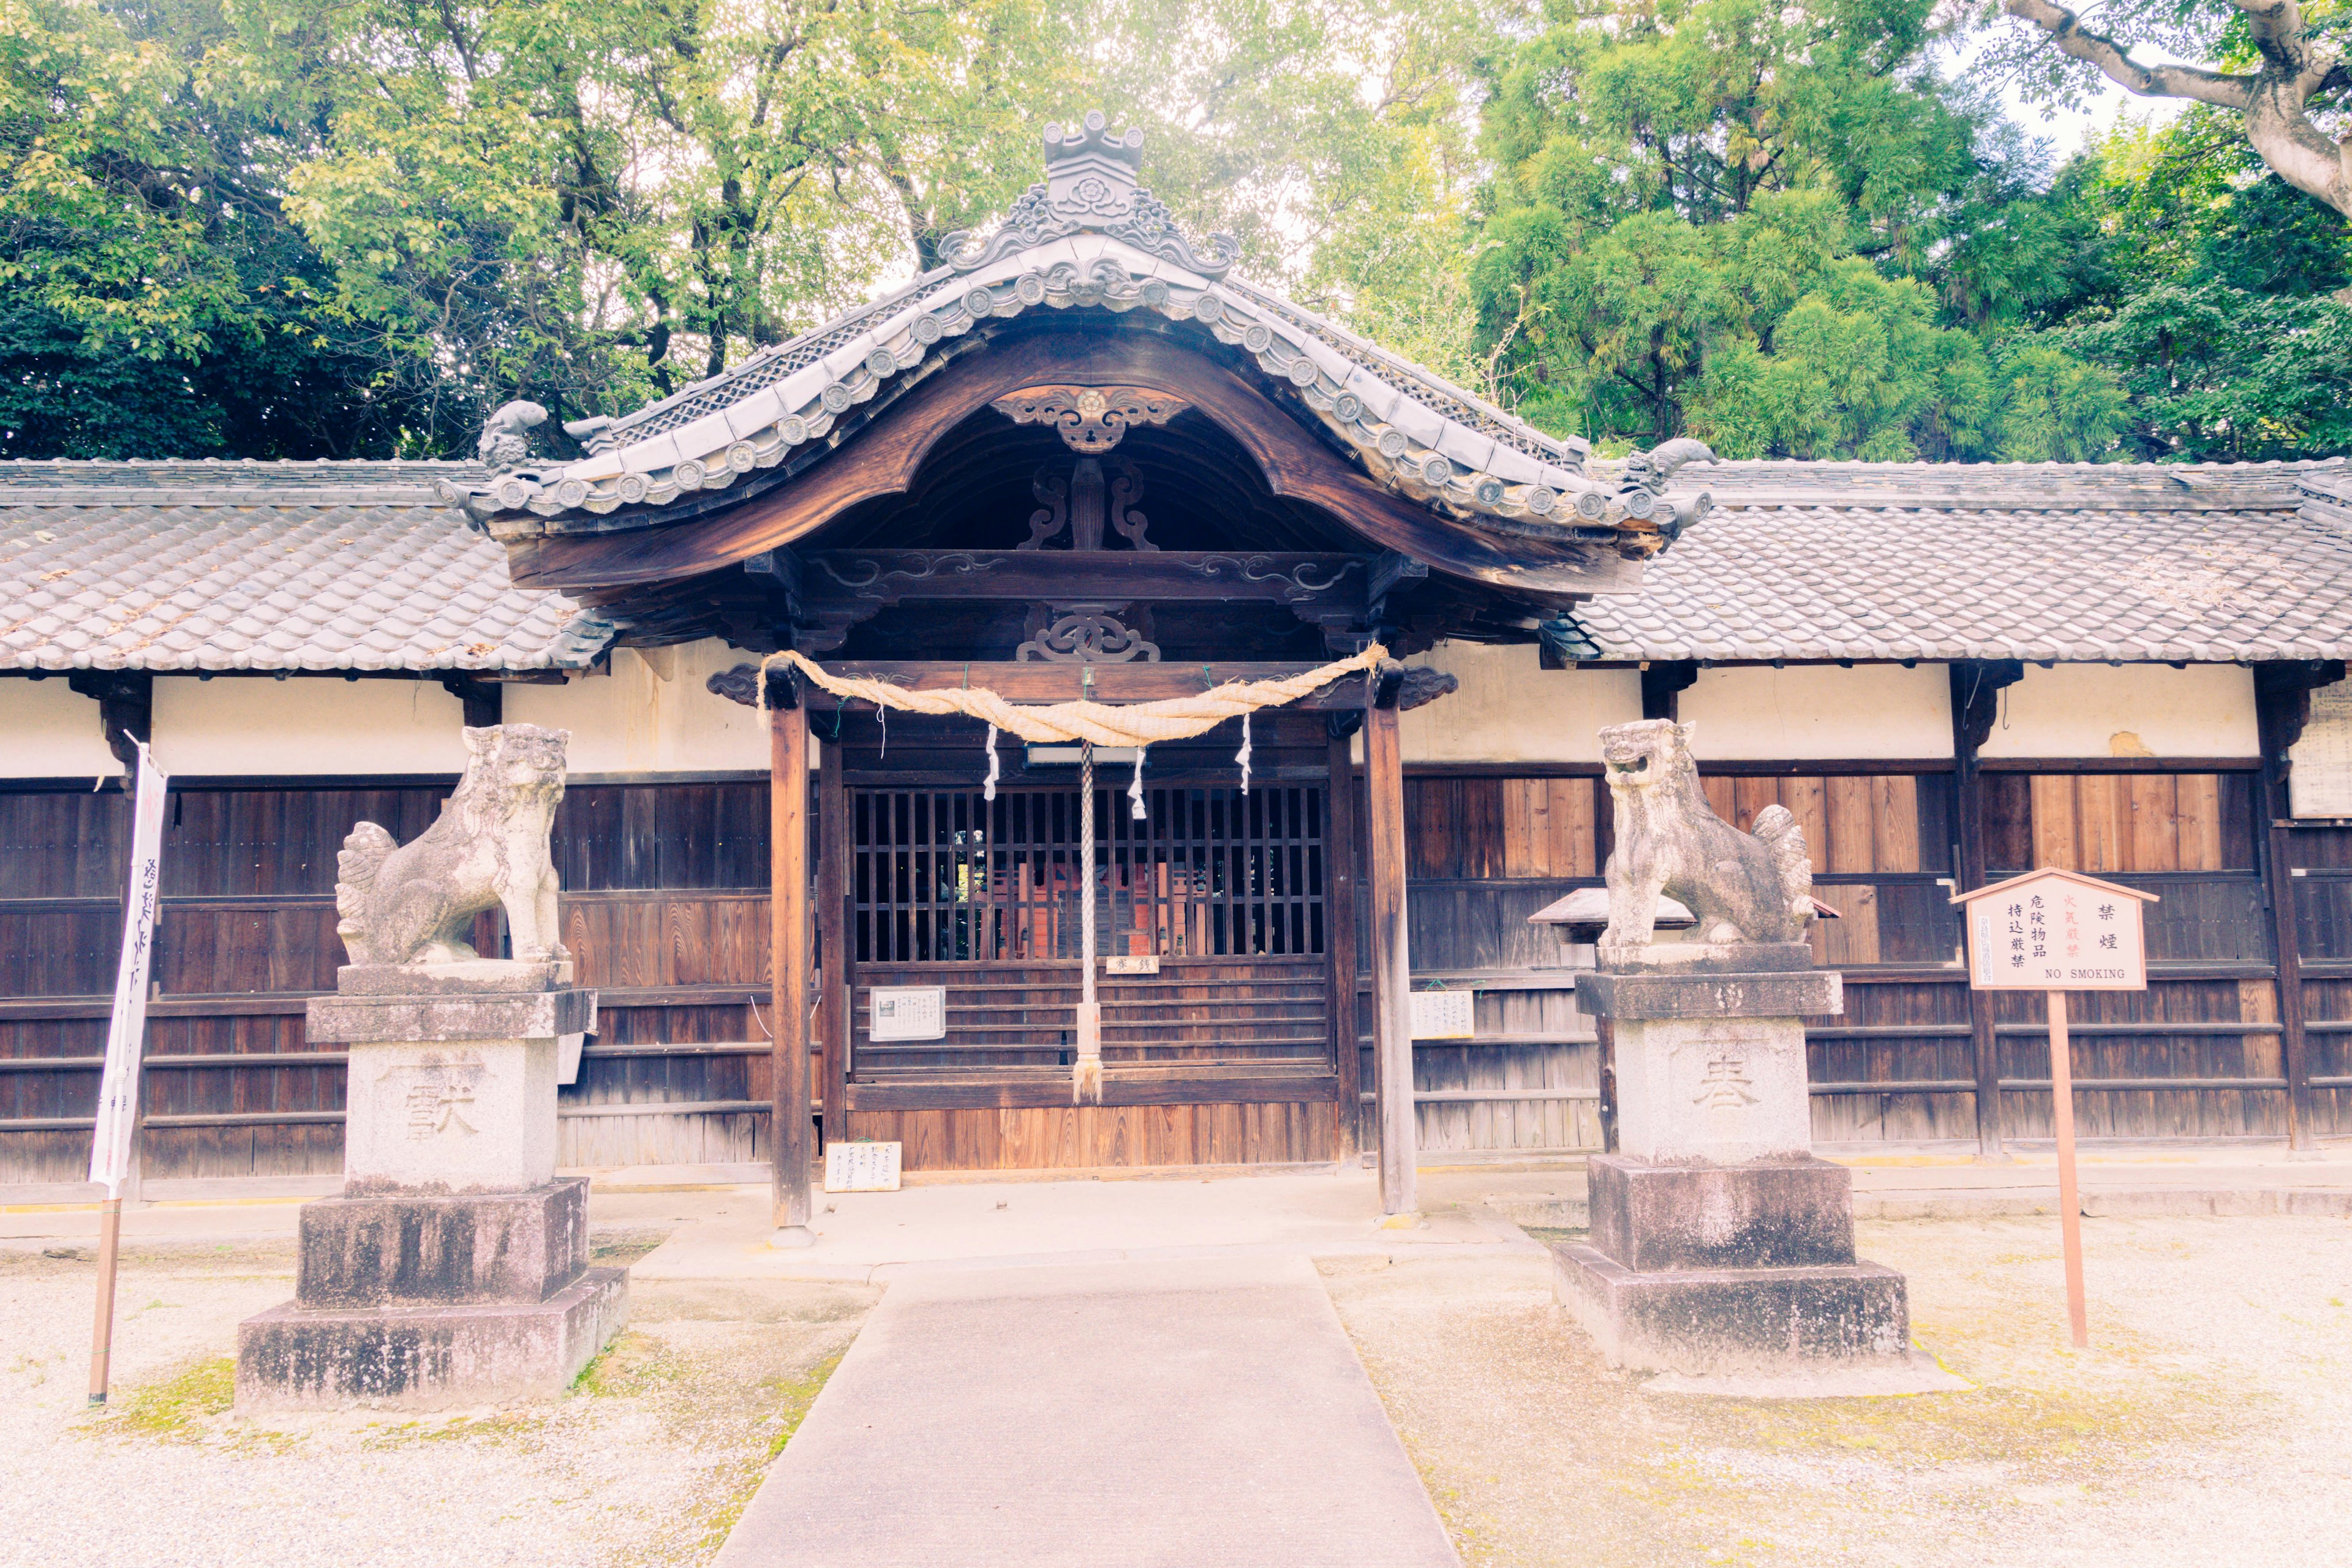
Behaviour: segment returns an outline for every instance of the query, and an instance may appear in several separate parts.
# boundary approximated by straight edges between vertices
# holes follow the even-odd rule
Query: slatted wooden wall
[[[435,819],[447,782],[353,786],[325,780],[252,787],[174,789],[166,819],[163,895],[149,1033],[142,1163],[150,1178],[330,1173],[341,1168],[343,1057],[308,1047],[301,1028],[306,998],[331,988],[342,954],[332,900],[336,849],[355,821],[375,820],[405,842]],[[600,987],[604,1010],[577,1084],[562,1090],[560,1158],[567,1164],[730,1162],[763,1157],[767,1089],[766,1031],[754,1008],[765,981],[767,852],[765,781],[574,787],[558,819],[554,847],[565,886],[562,923],[585,983]],[[120,932],[127,810],[121,792],[83,787],[0,790],[0,1183],[77,1181],[85,1168]],[[478,921],[476,944],[495,952],[499,922]]]
[[[2277,1004],[2253,836],[2253,775],[2242,772],[2038,772],[1986,774],[1989,857],[1998,874],[2048,863],[2095,872],[2158,892],[2148,930],[2158,977],[2147,994],[2101,996],[2078,1008],[2084,1135],[2131,1138],[2277,1136],[2284,1131]],[[1415,980],[1479,989],[1477,1043],[1422,1043],[1415,1053],[1423,1148],[1494,1158],[1556,1136],[1596,1140],[1597,1066],[1589,1026],[1542,972],[1563,962],[1555,943],[1524,925],[1526,915],[1574,886],[1590,886],[1608,846],[1605,795],[1592,776],[1513,777],[1428,772],[1407,780]],[[1974,1142],[1977,1127],[1968,994],[1952,907],[1955,795],[1949,773],[1857,769],[1800,773],[1758,766],[1705,773],[1702,784],[1718,814],[1746,829],[1767,805],[1785,805],[1803,826],[1821,897],[1844,917],[1815,927],[1816,955],[1848,975],[1844,1016],[1808,1021],[1816,1139],[1827,1146]],[[2005,1121],[2015,1137],[2049,1136],[2048,1056],[2038,1002],[2003,1000],[1998,1021]],[[2343,978],[2315,982],[2313,1007],[2352,1020],[2352,830],[2347,830],[2346,871],[2327,900],[2306,900],[2307,946],[2341,955]],[[2341,1100],[2352,1100],[2352,1025],[2320,1031]]]

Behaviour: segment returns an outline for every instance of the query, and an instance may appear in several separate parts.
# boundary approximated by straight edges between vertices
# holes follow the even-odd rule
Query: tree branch
[[[2003,0],[2004,11],[2043,30],[2062,52],[2090,64],[2136,95],[2186,98],[2242,111],[2252,102],[2254,79],[2179,65],[2143,66],[2131,58],[2126,48],[2110,35],[2084,28],[2075,12],[2047,0]]]

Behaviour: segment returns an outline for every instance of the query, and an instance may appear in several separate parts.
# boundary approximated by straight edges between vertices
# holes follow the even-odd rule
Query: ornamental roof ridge
[[[956,272],[972,272],[1005,257],[1085,232],[1102,233],[1209,279],[1221,279],[1239,258],[1239,243],[1231,234],[1211,233],[1204,247],[1195,247],[1178,226],[1169,208],[1137,183],[1145,135],[1139,128],[1111,129],[1104,111],[1092,110],[1075,127],[1048,122],[1042,132],[1047,180],[1026,189],[984,241],[967,230],[946,235],[939,251]]]
[[[1043,132],[1047,173],[983,238],[963,231],[941,241],[943,266],[787,343],[760,350],[741,364],[629,415],[566,425],[590,453],[583,460],[502,468],[485,482],[449,484],[444,492],[501,540],[645,527],[727,503],[710,491],[761,492],[824,459],[846,432],[944,362],[959,336],[1043,309],[1158,315],[1234,350],[1297,400],[1292,414],[1356,457],[1375,482],[1478,530],[1545,544],[1606,543],[1636,561],[1656,552],[1713,504],[1704,490],[1666,493],[1677,468],[1708,453],[1696,441],[1668,442],[1658,456],[1598,482],[1583,471],[1589,442],[1550,437],[1426,369],[1232,273],[1239,246],[1223,235],[1197,246],[1135,179],[1144,138],[1094,110],[1076,125],[1049,124]]]

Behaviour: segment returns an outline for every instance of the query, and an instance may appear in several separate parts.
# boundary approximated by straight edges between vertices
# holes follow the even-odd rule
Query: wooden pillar
[[[1417,1205],[1416,1132],[1406,908],[1406,851],[1402,804],[1401,748],[1394,679],[1383,674],[1375,705],[1366,713],[1365,736],[1371,955],[1382,1213],[1392,1215],[1412,1213]]]
[[[1955,765],[1956,880],[1962,893],[1988,885],[1983,833],[1983,805],[1979,752],[1997,717],[2000,690],[2022,678],[2021,661],[1956,661],[1949,668]],[[1999,1046],[1994,1010],[1994,993],[1971,986],[1967,991],[1971,1037],[1974,1096],[1980,1159],[2007,1159],[2000,1095]]]
[[[809,1016],[811,976],[811,931],[808,865],[808,732],[805,710],[786,681],[771,684],[772,776],[771,826],[772,936],[772,1152],[773,1173],[773,1225],[779,1232],[804,1232],[811,1215],[812,1127],[810,1110]]]
[[[1356,803],[1352,754],[1355,715],[1347,715],[1348,721],[1328,724],[1328,793],[1325,827],[1326,879],[1326,931],[1338,1099],[1335,1158],[1352,1160],[1360,1149],[1361,1112],[1358,1001],[1357,886],[1365,848]]]
[[[2299,739],[2308,717],[2310,689],[2343,679],[2345,665],[2339,662],[2258,665],[2255,670],[2258,729],[2262,764],[2258,799],[2262,830],[2257,837],[2266,896],[2272,917],[2290,1149],[2307,1153],[2315,1149],[2305,1028],[2305,1003],[2300,972],[2299,929],[2292,839],[2288,752]]]
[[[819,764],[817,799],[816,925],[820,986],[816,1014],[821,1062],[822,1137],[826,1143],[847,1141],[846,1079],[850,1063],[851,996],[846,900],[850,844],[847,799],[841,747],[836,743],[824,745]]]

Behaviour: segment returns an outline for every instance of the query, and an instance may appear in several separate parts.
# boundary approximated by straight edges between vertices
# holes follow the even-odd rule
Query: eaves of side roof
[[[1719,509],[1651,564],[1640,594],[1596,598],[1574,613],[1601,661],[1695,660],[1720,662],[2008,659],[2073,662],[2339,660],[2352,656],[2352,510],[2336,499],[2352,485],[2352,466],[2338,462],[2183,468],[2152,465],[1722,465],[1712,477]]]
[[[611,642],[618,628],[559,594],[515,589],[509,581],[505,552],[438,496],[437,483],[479,476],[474,465],[357,462],[268,464],[23,462],[0,465],[0,671],[296,672],[495,672],[585,668]]]

